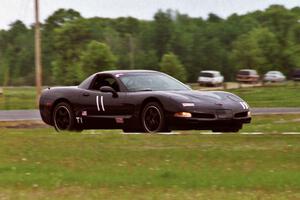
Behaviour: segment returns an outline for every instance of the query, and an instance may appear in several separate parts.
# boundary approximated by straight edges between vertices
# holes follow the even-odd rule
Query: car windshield
[[[250,75],[250,71],[242,70],[237,73],[240,75]]]
[[[275,71],[271,71],[266,74],[271,75],[277,75],[278,73],[278,75],[282,73]]]
[[[211,77],[211,78],[215,76],[213,75],[215,74],[206,72],[201,72],[200,75],[202,77]]]
[[[190,90],[190,88],[184,84],[173,78],[169,76],[163,74],[157,73],[132,73],[128,74],[123,74],[119,76],[119,78],[123,84],[127,87],[128,91],[134,92],[135,91],[172,91],[177,90],[175,91],[186,90]]]

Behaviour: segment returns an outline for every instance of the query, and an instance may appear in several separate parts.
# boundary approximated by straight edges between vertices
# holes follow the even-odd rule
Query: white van
[[[201,70],[199,77],[198,76],[198,81],[199,85],[207,85],[218,86],[223,84],[224,78],[219,71],[211,70],[203,70],[202,72]]]

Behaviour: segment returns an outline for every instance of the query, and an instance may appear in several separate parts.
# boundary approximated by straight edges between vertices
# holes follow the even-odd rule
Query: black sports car
[[[238,132],[242,127],[243,123],[250,123],[251,118],[248,104],[240,98],[232,93],[216,91],[210,92],[206,92],[194,91],[184,84],[166,74],[160,72],[144,70],[124,70],[120,71],[107,71],[94,74],[89,77],[78,86],[60,87],[47,88],[43,92],[40,99],[40,111],[43,121],[48,124],[54,126],[57,131],[69,130],[70,131],[80,131],[84,129],[122,129],[126,132],[162,132],[166,131],[191,129],[198,130],[208,130],[226,132]]]

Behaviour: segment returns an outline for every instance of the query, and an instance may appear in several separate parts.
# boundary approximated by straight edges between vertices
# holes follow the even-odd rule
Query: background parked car
[[[248,69],[244,69],[240,70],[237,74],[236,79],[238,82],[247,83],[258,83],[260,77],[257,72],[256,70]]]
[[[292,75],[292,79],[295,81],[300,81],[300,69],[295,69]]]
[[[280,71],[271,71],[267,72],[264,76],[264,79],[262,79],[266,82],[281,82],[286,80],[285,74],[284,76]]]
[[[199,77],[198,76],[198,81],[199,85],[210,85],[215,86],[222,85],[224,78],[219,71],[209,70],[203,70],[202,72],[201,70]]]

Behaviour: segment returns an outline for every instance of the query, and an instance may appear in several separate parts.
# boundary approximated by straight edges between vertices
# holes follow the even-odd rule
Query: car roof
[[[213,70],[204,70],[200,71],[200,73],[221,73],[219,71]]]
[[[164,73],[152,70],[112,70],[108,71],[105,71],[97,72],[91,75],[82,82],[78,87],[81,88],[87,89],[91,83],[95,76],[97,76],[102,74],[107,75],[105,74],[110,74],[114,76],[118,75],[118,74],[141,73],[157,73],[162,74]]]
[[[115,74],[119,74],[134,73],[162,73],[157,71],[151,70],[110,70],[108,71],[104,71],[96,73],[97,74],[103,74],[107,73],[115,75]]]
[[[269,71],[266,73],[282,73],[279,71]]]
[[[251,69],[242,69],[239,71],[255,71],[257,70]]]

